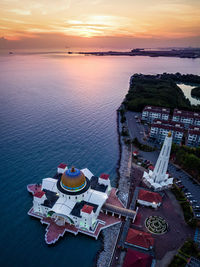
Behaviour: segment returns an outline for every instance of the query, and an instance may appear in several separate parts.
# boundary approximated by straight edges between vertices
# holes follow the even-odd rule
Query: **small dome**
[[[72,191],[70,192],[79,191],[85,187],[86,183],[86,179],[84,175],[80,170],[73,167],[72,168],[65,171],[62,176],[60,181],[61,187],[67,191]]]

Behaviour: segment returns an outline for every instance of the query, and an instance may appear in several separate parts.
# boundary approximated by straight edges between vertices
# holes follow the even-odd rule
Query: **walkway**
[[[111,212],[111,213],[119,215],[120,217],[123,216],[127,218],[130,218],[134,220],[136,215],[136,212],[133,210],[125,209],[127,208],[118,207],[114,205],[106,203],[102,208],[102,210],[106,212],[107,214],[107,212]]]

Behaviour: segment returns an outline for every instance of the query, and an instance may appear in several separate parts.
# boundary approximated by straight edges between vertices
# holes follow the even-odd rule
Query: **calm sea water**
[[[116,112],[128,89],[130,75],[134,73],[150,73],[175,72],[200,74],[200,60],[169,58],[128,57],[91,57],[52,55],[13,55],[0,57],[0,98],[1,136],[0,140],[1,150],[0,160],[1,164],[1,196],[0,209],[1,213],[0,226],[0,246],[1,255],[0,260],[1,266],[63,266],[72,267],[77,266],[88,267],[92,266],[96,255],[101,246],[101,242],[82,235],[74,236],[68,233],[54,246],[48,247],[44,242],[45,227],[37,220],[30,218],[27,213],[32,204],[32,198],[26,190],[26,185],[30,183],[41,182],[42,178],[51,176],[55,173],[57,165],[61,162],[72,164],[79,168],[87,167],[96,175],[106,172],[110,174],[114,186],[116,174],[115,170],[118,157],[118,149],[116,127]]]

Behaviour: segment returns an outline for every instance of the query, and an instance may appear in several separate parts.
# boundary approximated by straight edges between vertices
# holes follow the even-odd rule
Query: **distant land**
[[[133,49],[130,51],[112,51],[86,52],[70,52],[69,50],[68,54],[79,54],[86,55],[105,56],[140,56],[159,57],[171,57],[190,58],[200,58],[200,48],[182,48],[178,49],[154,50],[146,50],[142,48],[135,48],[137,49]]]

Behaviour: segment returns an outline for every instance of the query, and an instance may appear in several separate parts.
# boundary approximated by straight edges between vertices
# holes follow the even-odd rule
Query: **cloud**
[[[31,11],[29,10],[16,9],[12,9],[8,11],[11,12],[18,14],[16,15],[19,15],[26,16],[31,15]]]

